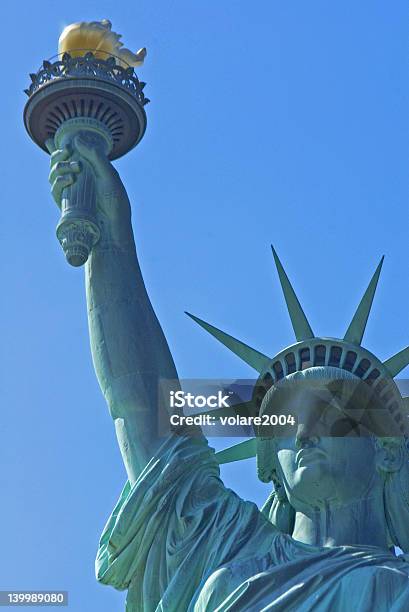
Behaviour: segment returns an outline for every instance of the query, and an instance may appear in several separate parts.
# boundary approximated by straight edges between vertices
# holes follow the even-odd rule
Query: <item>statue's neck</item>
[[[386,549],[388,548],[386,523],[382,498],[376,495],[372,497],[368,497],[342,505],[328,502],[319,507],[311,507],[296,513],[295,525],[293,535],[295,540],[308,544],[327,547],[348,545],[355,546],[363,545],[376,546]]]

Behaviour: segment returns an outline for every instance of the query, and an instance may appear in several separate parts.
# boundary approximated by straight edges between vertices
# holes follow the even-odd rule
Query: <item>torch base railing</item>
[[[117,65],[114,58],[103,60],[95,58],[90,52],[83,57],[72,58],[67,54],[53,63],[45,61],[42,68],[35,74],[30,75],[32,80],[31,86],[25,91],[29,97],[24,110],[24,122],[29,135],[43,150],[47,151],[46,141],[53,136],[64,122],[79,117],[92,119],[103,123],[112,136],[113,144],[109,159],[117,159],[136,146],[143,136],[146,128],[146,114],[143,106],[148,102],[143,93],[144,83],[140,82],[132,68],[125,69]]]

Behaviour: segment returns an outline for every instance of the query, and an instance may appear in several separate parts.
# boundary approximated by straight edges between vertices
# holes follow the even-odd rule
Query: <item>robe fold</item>
[[[255,612],[271,610],[275,612],[339,611],[348,612],[353,608],[360,612],[395,612],[409,610],[409,563],[378,547],[356,546],[316,547],[299,543],[276,529],[252,502],[244,501],[222,483],[213,450],[200,438],[175,436],[168,439],[142,472],[134,486],[126,485],[102,533],[96,563],[97,580],[121,590],[128,589],[126,612]]]

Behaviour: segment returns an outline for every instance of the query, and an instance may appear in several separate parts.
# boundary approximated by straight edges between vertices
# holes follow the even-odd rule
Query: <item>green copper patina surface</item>
[[[131,225],[131,209],[124,186],[103,150],[77,137],[66,147],[56,148],[51,157],[52,194],[60,207],[63,189],[79,179],[83,166],[92,168],[95,177],[97,207],[95,217],[101,234],[85,266],[90,341],[95,371],[112,416],[128,480],[102,534],[96,564],[97,579],[104,584],[128,590],[127,612],[242,611],[348,611],[397,611],[409,609],[409,563],[393,554],[393,545],[409,551],[409,487],[408,452],[399,417],[403,402],[392,379],[408,361],[408,349],[383,363],[360,346],[379,275],[379,265],[343,340],[316,339],[276,254],[275,259],[298,343],[271,359],[197,318],[198,322],[260,373],[260,380],[272,379],[261,394],[253,399],[258,411],[270,412],[277,401],[283,411],[290,405],[320,421],[322,415],[336,423],[343,411],[324,402],[329,380],[383,380],[385,409],[398,433],[395,437],[328,437],[299,425],[295,437],[251,440],[216,456],[202,435],[173,435],[164,441],[156,436],[159,378],[175,379],[177,375],[167,342],[151,305],[138,263]],[[225,487],[219,475],[219,463],[252,456],[257,452],[259,477],[275,486],[262,510]],[[302,393],[287,388],[291,380],[303,380]],[[290,372],[286,354],[296,356]],[[316,398],[317,385],[323,394],[319,403]]]

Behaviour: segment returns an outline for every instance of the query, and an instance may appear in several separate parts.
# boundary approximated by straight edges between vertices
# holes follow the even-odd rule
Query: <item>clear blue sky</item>
[[[29,73],[55,52],[61,28],[72,21],[108,18],[130,48],[148,47],[148,58],[139,76],[147,82],[149,128],[141,145],[117,164],[132,201],[134,227],[145,280],[182,377],[251,377],[253,372],[183,315],[186,308],[270,355],[294,341],[268,247],[274,241],[317,334],[341,336],[382,253],[387,257],[364,344],[384,359],[409,343],[408,303],[409,105],[409,4],[401,0],[390,3],[379,0],[294,1],[192,0],[117,2],[108,1],[6,2],[2,10],[2,115],[1,330],[0,490],[2,494],[1,515],[0,589],[68,589],[73,610],[123,611],[124,594],[96,584],[93,567],[98,537],[126,478],[112,424],[93,373],[88,342],[82,271],[66,265],[54,234],[58,215],[49,193],[47,156],[30,141],[23,128],[22,113]],[[269,490],[257,482],[254,461],[224,470],[225,482],[246,498],[261,502]]]

